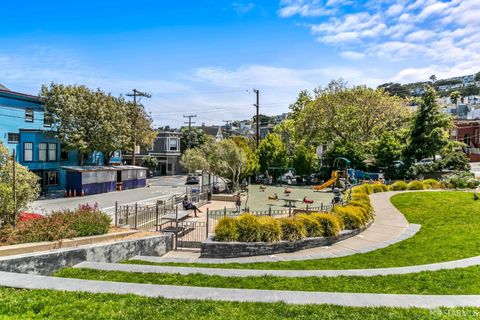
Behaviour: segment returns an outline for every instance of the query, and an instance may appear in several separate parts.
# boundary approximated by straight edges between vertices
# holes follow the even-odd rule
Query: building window
[[[54,186],[59,184],[59,176],[58,171],[49,171],[47,172],[46,173],[46,186]]]
[[[33,143],[31,142],[26,142],[23,144],[24,148],[24,162],[29,162],[33,161]]]
[[[135,154],[140,154],[140,150],[141,152],[140,147],[139,145],[135,145],[135,146],[134,150]]]
[[[38,146],[38,161],[46,162],[47,160],[47,143],[39,143]]]
[[[66,149],[64,145],[61,145],[60,156],[60,160],[63,161],[68,161],[69,159],[69,153]]]
[[[172,151],[177,151],[178,149],[178,139],[176,138],[170,138],[169,141],[169,150]]]
[[[8,143],[19,143],[19,134],[17,133],[8,133]]]
[[[48,146],[48,161],[57,161],[57,144],[53,143],[49,143]]]
[[[43,126],[46,127],[51,127],[52,125],[52,117],[50,113],[46,112],[44,112],[44,121]]]
[[[147,147],[147,151],[151,152],[154,151],[155,142],[154,142],[149,146]]]
[[[477,144],[478,142],[478,132],[479,134],[478,130],[479,131],[477,127],[475,130],[474,143]]]
[[[34,109],[30,108],[27,108],[25,111],[25,121],[28,122],[34,122]]]
[[[167,166],[167,171],[170,172],[172,171],[172,163],[168,163]]]
[[[470,146],[470,136],[467,134],[465,134],[463,140],[464,143],[468,145],[466,146]]]

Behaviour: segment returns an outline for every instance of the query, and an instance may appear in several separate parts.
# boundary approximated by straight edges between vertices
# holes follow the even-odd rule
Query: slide
[[[319,191],[328,187],[335,183],[337,180],[339,175],[337,170],[333,170],[335,171],[332,171],[332,175],[330,179],[321,185],[315,186],[312,188],[316,191]]]

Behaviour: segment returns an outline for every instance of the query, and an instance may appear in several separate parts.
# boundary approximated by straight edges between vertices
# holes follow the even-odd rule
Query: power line
[[[136,90],[138,89],[133,89],[132,93],[125,94],[128,96],[133,96],[133,102],[134,106],[132,122],[131,124],[133,133],[133,142],[132,161],[132,165],[135,165],[136,159],[136,144],[137,140],[136,135],[136,128],[139,115],[136,109],[137,107],[137,97],[142,97],[151,98],[151,95],[147,93]],[[140,105],[142,108],[144,107]]]

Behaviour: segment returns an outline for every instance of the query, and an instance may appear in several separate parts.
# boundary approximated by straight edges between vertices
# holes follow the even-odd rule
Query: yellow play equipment
[[[267,199],[272,200],[278,200],[279,199],[277,194],[275,194],[267,197],[269,198]]]
[[[332,174],[330,179],[321,185],[314,186],[313,188],[315,191],[319,191],[328,187],[335,183],[338,180],[339,176],[338,170],[334,170],[333,172],[332,170]]]

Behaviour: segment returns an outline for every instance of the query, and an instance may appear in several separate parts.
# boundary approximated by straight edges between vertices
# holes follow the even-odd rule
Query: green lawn
[[[117,271],[105,271],[89,269],[64,269],[57,272],[55,276],[62,277],[121,282],[142,283],[168,285],[232,288],[253,289],[307,291],[344,292],[382,293],[401,294],[436,294],[441,295],[452,294],[456,295],[467,294],[480,294],[480,266],[466,268],[409,274],[367,277],[352,276],[326,277],[312,277],[296,278],[267,276],[257,277],[233,277],[211,276],[199,274],[186,275],[174,274],[132,273]]]
[[[98,320],[105,319],[151,320],[164,319],[194,319],[198,320],[205,319],[264,319],[268,320],[277,319],[340,319],[356,320],[397,319],[437,320],[444,319],[478,319],[480,315],[480,308],[446,308],[430,310],[426,309],[364,308],[341,307],[326,305],[311,305],[297,306],[280,303],[272,304],[205,301],[169,300],[159,298],[150,298],[127,295],[76,293],[42,290],[20,290],[4,288],[0,288],[0,319],[94,319]]]
[[[337,258],[297,261],[253,263],[240,264],[236,263],[226,264],[196,264],[174,263],[159,263],[163,265],[175,265],[218,268],[269,269],[348,269],[395,267],[434,263],[453,260],[475,256],[480,254],[480,202],[472,199],[474,193],[449,191],[450,192],[419,192],[398,194],[392,197],[392,202],[406,217],[410,223],[421,224],[421,230],[413,237],[388,247],[367,253]],[[142,261],[126,261],[125,263],[156,264]]]

